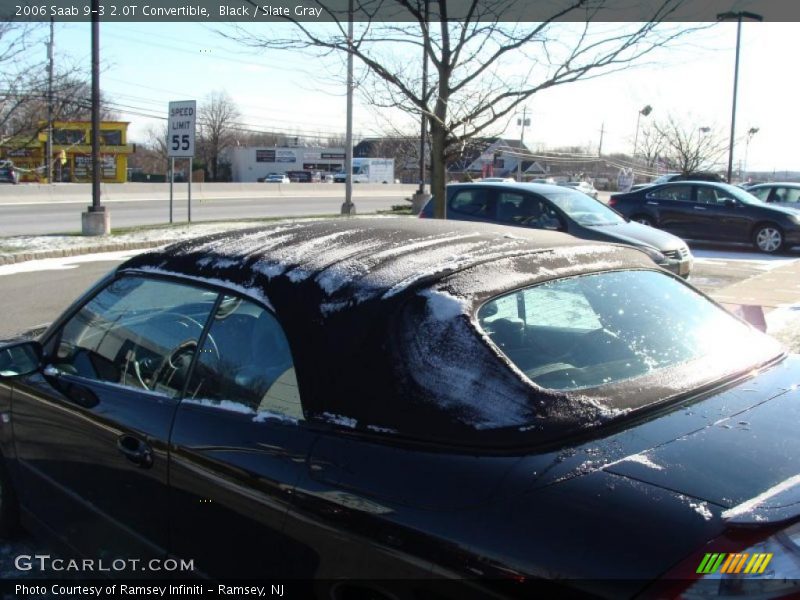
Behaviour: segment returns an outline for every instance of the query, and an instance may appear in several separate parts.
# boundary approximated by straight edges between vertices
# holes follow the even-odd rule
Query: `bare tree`
[[[220,164],[220,156],[226,148],[236,144],[238,126],[237,121],[241,116],[238,108],[228,93],[224,91],[215,91],[208,95],[198,110],[198,139],[198,148],[205,161],[213,181],[218,179]]]
[[[665,155],[665,138],[658,128],[651,124],[643,128],[641,132],[638,145],[636,158],[641,160],[647,168],[651,169],[655,167],[657,160]]]
[[[705,170],[712,170],[720,165],[727,150],[727,139],[714,128],[680,121],[671,116],[666,121],[654,123],[652,127],[656,133],[661,138],[663,145],[661,156],[673,170],[686,174],[693,172]]]
[[[334,9],[334,0],[317,0],[334,25],[328,28],[313,26],[291,19],[293,28],[272,31],[267,37],[239,28],[225,35],[252,46],[273,49],[309,49],[323,54],[333,52],[351,53],[363,68],[361,90],[376,107],[389,107],[427,117],[430,134],[432,171],[431,179],[436,215],[443,216],[447,157],[457,157],[466,139],[496,134],[532,96],[549,88],[623,69],[691,30],[685,27],[662,27],[664,23],[686,0],[660,0],[645,24],[600,23],[607,0],[567,0],[555,4],[550,16],[536,23],[519,22],[516,16],[521,6],[516,0],[361,0],[358,4],[358,32],[351,44],[346,33],[348,14]],[[426,95],[422,93],[422,62],[419,58],[423,51],[432,71]],[[382,23],[373,18],[378,8],[393,11],[393,23]],[[583,23],[563,23],[568,20],[583,19]]]

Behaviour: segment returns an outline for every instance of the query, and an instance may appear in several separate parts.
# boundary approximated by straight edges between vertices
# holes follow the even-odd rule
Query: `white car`
[[[517,181],[513,178],[507,177],[487,177],[479,180],[479,181],[484,182],[515,182]]]
[[[595,199],[599,198],[598,197],[598,192],[591,183],[584,181],[577,182],[570,182],[560,183],[559,185],[570,187],[586,194],[590,196]]]
[[[268,175],[264,178],[264,183],[281,183],[286,184],[290,183],[289,177],[284,174],[273,173]]]

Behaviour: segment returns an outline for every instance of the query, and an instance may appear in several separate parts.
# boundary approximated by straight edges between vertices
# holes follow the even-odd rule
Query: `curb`
[[[34,260],[75,256],[88,254],[152,248],[171,243],[176,240],[167,239],[162,240],[151,240],[143,242],[124,242],[108,243],[95,246],[81,246],[47,251],[25,252],[14,254],[6,254],[0,255],[0,266],[14,264]]]

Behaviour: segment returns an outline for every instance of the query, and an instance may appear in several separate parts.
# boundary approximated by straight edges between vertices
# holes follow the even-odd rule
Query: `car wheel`
[[[782,248],[784,241],[782,232],[777,226],[770,224],[760,226],[755,230],[754,237],[754,243],[758,250],[767,253],[774,253],[778,251]]]
[[[16,495],[4,465],[0,462],[0,539],[8,539],[13,537],[19,530],[19,508]]]
[[[636,215],[630,218],[633,221],[651,227],[655,227],[655,223],[653,219],[646,215]]]

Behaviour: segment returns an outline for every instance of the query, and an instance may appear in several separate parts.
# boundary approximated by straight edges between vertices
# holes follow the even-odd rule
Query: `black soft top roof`
[[[594,272],[597,264],[610,260],[628,262],[631,267],[651,264],[641,252],[603,243],[588,243],[560,233],[471,222],[402,218],[360,218],[293,223],[227,232],[177,243],[165,249],[141,254],[122,265],[120,269],[153,269],[224,281],[257,290],[271,299],[277,279],[304,286],[311,282],[325,294],[329,303],[334,300],[347,301],[394,295],[416,286],[422,281],[432,281],[479,264],[508,257],[542,253],[568,255],[576,271]],[[504,281],[497,281],[497,289],[502,290]],[[539,279],[532,268],[532,280]]]
[[[626,246],[582,241],[564,234],[478,223],[402,218],[343,219],[296,223],[219,234],[184,242],[131,258],[118,269],[178,275],[218,284],[262,300],[275,311],[289,339],[307,418],[350,424],[364,431],[387,431],[432,441],[498,446],[519,443],[519,434],[530,440],[547,441],[615,416],[604,403],[573,398],[534,386],[493,347],[475,324],[474,312],[486,299],[541,281],[607,270],[656,268],[644,253]]]

